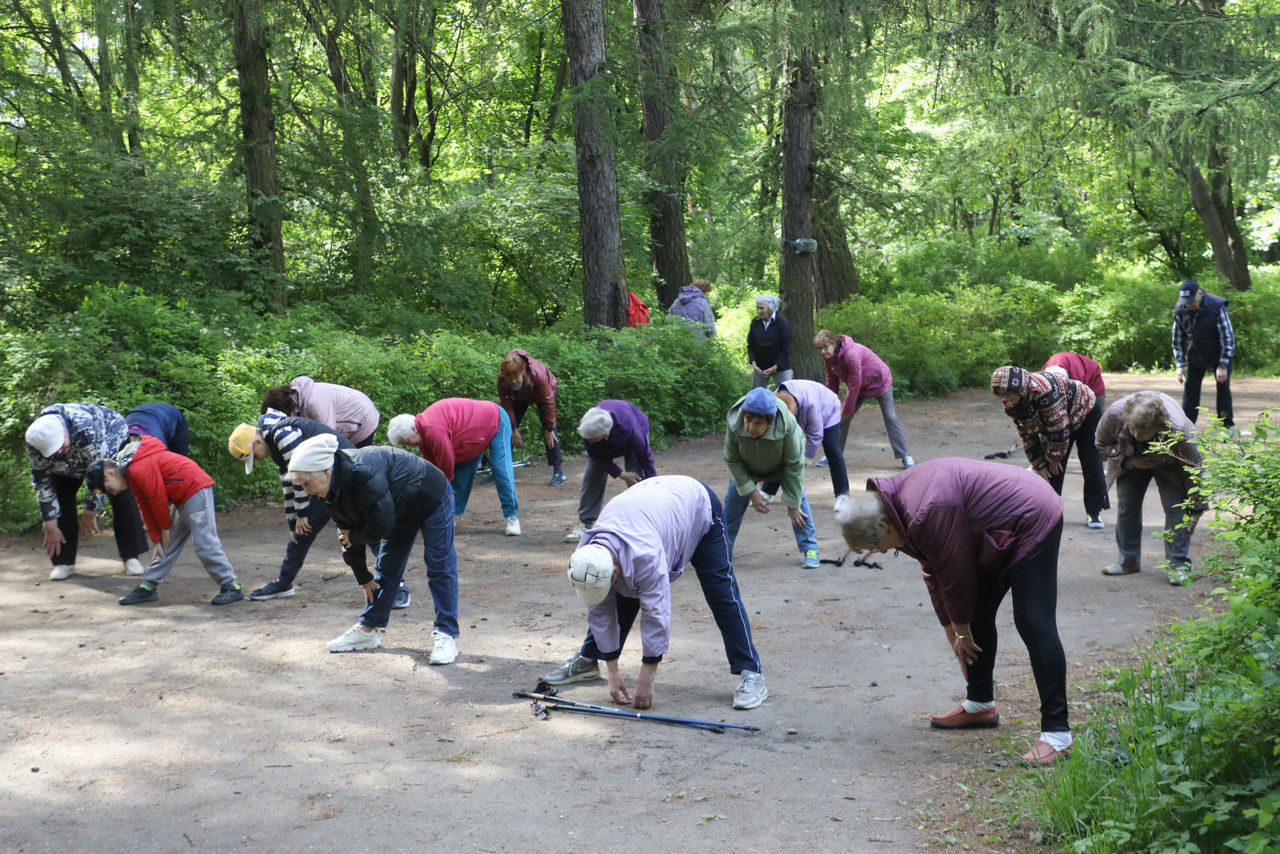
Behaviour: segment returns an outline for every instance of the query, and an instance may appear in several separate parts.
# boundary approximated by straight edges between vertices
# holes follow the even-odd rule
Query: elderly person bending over
[[[787,406],[773,394],[762,388],[756,388],[735,403],[728,412],[724,456],[732,477],[724,503],[726,531],[730,557],[748,503],[759,513],[770,512],[764,491],[776,491],[780,482],[783,499],[803,561],[803,568],[818,568],[820,560],[812,515],[804,488],[804,435]]]
[[[1183,525],[1184,508],[1194,484],[1192,476],[1202,463],[1195,427],[1176,401],[1168,395],[1154,391],[1142,391],[1119,399],[1109,406],[1098,425],[1096,437],[1097,445],[1107,460],[1107,479],[1116,485],[1118,503],[1116,539],[1120,554],[1119,561],[1102,569],[1104,575],[1125,575],[1140,572],[1143,497],[1151,481],[1155,479],[1165,516],[1165,556],[1171,567],[1169,578],[1171,584],[1182,584],[1190,575],[1189,545],[1194,526],[1205,506],[1198,502],[1185,511],[1192,517]],[[1152,447],[1153,443],[1173,441],[1169,452]]]
[[[357,624],[327,645],[334,653],[373,649],[380,645],[378,630],[385,629],[415,538],[422,533],[429,586],[435,608],[431,664],[450,664],[457,659],[458,609],[457,559],[454,544],[453,495],[442,473],[429,463],[397,448],[340,449],[335,435],[319,435],[301,442],[287,463],[291,476],[309,495],[323,499],[339,532],[345,559],[364,591],[366,606]],[[375,569],[372,575],[367,568],[366,545],[375,548]]]
[[[578,509],[579,524],[566,535],[565,542],[579,542],[584,532],[594,524],[603,506],[607,477],[620,478],[628,488],[642,480],[656,475],[656,466],[649,442],[649,421],[644,412],[628,401],[607,399],[588,409],[580,421],[578,431],[584,442],[587,457]],[[623,458],[625,470],[615,465],[616,458]]]
[[[454,488],[457,517],[465,512],[479,462],[487,449],[506,525],[505,535],[516,536],[521,534],[511,455],[511,423],[505,410],[493,402],[462,398],[446,398],[434,403],[416,416],[401,414],[394,417],[388,425],[388,439],[391,444],[417,448],[422,456],[441,471]]]
[[[124,416],[130,443],[138,443],[143,436],[150,436],[160,440],[168,450],[189,457],[189,426],[182,412],[175,405],[159,402],[143,403],[133,408]]]
[[[567,479],[563,472],[563,454],[557,428],[558,385],[556,376],[546,365],[531,356],[524,349],[516,349],[509,352],[500,364],[497,385],[498,401],[510,420],[512,432],[510,443],[511,447],[522,448],[524,443],[519,428],[526,412],[531,405],[536,405],[543,434],[547,463],[552,467],[551,486],[561,486]]]
[[[805,434],[806,439],[804,451],[804,457],[812,463],[819,446],[823,448],[828,464],[835,497],[838,499],[849,492],[847,471],[839,438],[841,419],[841,405],[838,396],[824,385],[810,380],[793,380],[779,384],[776,395],[788,408]]]
[[[1089,528],[1102,529],[1099,512],[1108,506],[1107,490],[1094,442],[1094,435],[1101,415],[1094,392],[1084,383],[1067,378],[1064,373],[1056,370],[1033,372],[1015,366],[1002,366],[993,373],[991,383],[993,393],[1001,398],[1006,414],[1013,420],[1032,468],[1049,482],[1060,496],[1065,478],[1065,464],[1074,443],[1084,472],[1084,501]]]
[[[742,677],[732,701],[736,710],[760,707],[768,693],[729,555],[720,503],[708,486],[690,477],[675,475],[650,478],[612,499],[570,559],[568,575],[577,595],[588,608],[589,633],[579,652],[544,679],[553,685],[599,678],[598,660],[605,660],[612,700],[642,709],[652,706],[654,681],[658,665],[670,646],[671,584],[682,575],[686,563],[692,565],[722,637],[731,672]],[[619,671],[618,658],[637,615],[641,616],[642,664],[631,695]]]
[[[845,447],[852,419],[865,400],[875,399],[880,407],[887,434],[895,459],[900,459],[904,468],[909,468],[916,463],[908,451],[906,440],[894,408],[891,371],[885,362],[871,350],[846,335],[838,335],[826,329],[818,331],[813,342],[824,362],[827,388],[839,395],[841,381],[846,385],[846,392],[842,407],[839,440],[841,450]]]
[[[365,447],[372,444],[375,431],[380,421],[380,414],[370,398],[361,391],[341,385],[316,381],[306,375],[296,377],[288,384],[267,389],[260,412],[265,415],[269,410],[276,410],[287,416],[302,416],[319,422],[343,435],[357,447]]]
[[[1027,648],[1041,703],[1041,737],[1022,760],[1035,765],[1053,764],[1073,744],[1067,717],[1066,662],[1056,625],[1057,567],[1062,525],[1062,503],[1043,478],[1013,466],[954,458],[930,460],[891,478],[870,478],[866,493],[853,497],[835,515],[848,545],[854,550],[902,551],[920,562],[935,611],[967,684],[966,700],[952,712],[932,718],[932,727],[943,729],[992,728],[1000,723],[994,700],[993,670],[997,643],[996,613],[1006,594],[1012,591],[1015,625]]]

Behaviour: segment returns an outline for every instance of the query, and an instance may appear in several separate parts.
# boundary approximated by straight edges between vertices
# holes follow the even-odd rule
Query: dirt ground
[[[428,666],[432,618],[420,551],[411,564],[412,609],[394,613],[379,651],[333,655],[324,646],[358,617],[360,594],[328,532],[319,539],[290,599],[210,607],[216,588],[191,555],[183,558],[155,604],[122,609],[115,601],[136,583],[121,573],[109,535],[91,540],[72,579],[51,583],[38,535],[0,540],[0,838],[11,851],[344,850],[790,850],[902,851],[957,842],[980,850],[1029,848],[1030,838],[962,819],[974,797],[974,769],[998,772],[1037,735],[1037,705],[1025,653],[1005,602],[997,675],[1002,728],[950,734],[929,729],[927,715],[952,709],[964,690],[913,560],[888,554],[880,570],[850,566],[802,570],[784,513],[747,514],[734,563],[771,693],[765,706],[745,713],[730,708],[733,687],[718,634],[692,577],[675,584],[672,649],[659,669],[654,713],[760,726],[761,732],[717,734],[636,721],[555,714],[541,721],[511,692],[527,689],[580,643],[586,618],[564,577],[582,462],[570,460],[568,485],[551,489],[545,465],[516,470],[524,536],[506,538],[494,490],[479,486],[458,529],[462,655],[452,667]],[[1086,529],[1078,467],[1068,476],[1058,612],[1074,700],[1097,666],[1138,649],[1151,628],[1191,613],[1211,584],[1172,588],[1158,570],[1160,542],[1149,538],[1141,575],[1107,579],[1098,569],[1115,558],[1111,510],[1105,532]],[[898,404],[915,459],[982,455],[1012,446],[1017,434],[989,393],[969,389],[940,400]],[[219,518],[220,533],[247,591],[273,578],[286,541],[282,510],[271,506],[230,511]],[[876,408],[858,414],[847,453],[852,482],[896,472]],[[723,491],[729,479],[714,435],[658,453],[659,472],[693,474]],[[824,557],[844,551],[832,522],[830,482],[824,469],[811,469],[807,480]],[[1275,401],[1275,381],[1235,379],[1237,418],[1244,425]],[[1172,378],[1108,375],[1109,399],[1150,386],[1178,395]],[[565,696],[607,704],[604,681],[569,686]],[[1155,535],[1160,506],[1152,488],[1146,507],[1147,531]],[[622,669],[634,678],[640,651],[628,648]],[[1194,554],[1205,547],[1204,525],[1193,543]]]

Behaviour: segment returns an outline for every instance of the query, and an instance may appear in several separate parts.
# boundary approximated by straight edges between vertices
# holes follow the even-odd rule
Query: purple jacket
[[[315,381],[310,376],[298,376],[291,381],[298,407],[294,414],[320,422],[357,444],[372,435],[380,421],[379,412],[369,397],[362,392],[345,386]]]
[[[847,390],[842,410],[842,417],[852,415],[860,399],[879,397],[892,387],[892,375],[888,366],[874,352],[845,335],[840,335],[840,347],[830,359],[824,360],[826,372],[826,386],[838,395],[840,382],[845,382]]]
[[[674,316],[678,316],[695,323],[695,328],[702,330],[703,335],[715,336],[715,316],[708,299],[698,287],[687,285],[680,289],[678,296],[671,306],[668,313]]]
[[[588,609],[588,624],[597,646],[604,655],[622,650],[615,595],[639,598],[642,648],[644,657],[661,657],[669,648],[671,605],[670,586],[680,575],[712,523],[710,496],[706,487],[698,480],[680,474],[649,478],[619,494],[607,504],[594,526],[587,530],[580,544],[594,543],[605,546],[616,556],[621,576],[603,601]]]
[[[797,406],[795,417],[806,437],[805,457],[814,457],[821,443],[824,431],[829,428],[838,425],[841,419],[841,402],[837,394],[822,384],[811,380],[793,379],[778,386],[778,391],[786,391],[795,398]]]
[[[868,479],[867,488],[881,496],[890,520],[905,542],[900,550],[921,562],[925,582],[941,625],[970,623],[981,579],[1000,580],[1014,564],[1031,554],[1063,517],[1062,500],[1043,477],[1016,466],[951,457],[925,461],[893,477]]]
[[[584,446],[588,456],[602,465],[611,477],[618,478],[623,470],[613,462],[617,458],[632,455],[639,461],[641,479],[655,477],[656,465],[649,442],[649,421],[643,411],[628,401],[608,399],[595,404],[610,414],[613,420],[613,425],[607,438],[597,441],[585,441]]]

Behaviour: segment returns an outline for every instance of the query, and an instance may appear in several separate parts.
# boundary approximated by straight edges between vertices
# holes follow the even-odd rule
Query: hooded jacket
[[[345,386],[329,383],[317,382],[308,376],[298,376],[290,382],[297,405],[295,414],[310,418],[332,428],[358,445],[373,434],[380,422],[380,414],[370,398],[362,392]]]
[[[170,505],[181,505],[201,490],[214,485],[215,481],[190,458],[167,449],[161,440],[151,436],[144,436],[130,459],[124,472],[125,478],[137,502],[152,543],[159,542],[163,531],[172,526]]]
[[[1081,427],[1096,403],[1096,397],[1089,387],[1078,381],[1061,377],[1049,372],[1031,372],[1015,366],[1003,366],[995,371],[992,378],[993,393],[1002,395],[1008,391],[1022,395],[1016,406],[1005,408],[1006,414],[1013,419],[1029,462],[1040,473],[1047,473],[1049,460],[1064,463],[1070,448],[1072,434]]]
[[[622,475],[622,468],[616,465],[614,459],[632,455],[639,463],[639,476],[643,479],[656,476],[656,465],[649,441],[650,423],[644,412],[628,401],[609,399],[601,401],[595,405],[611,414],[612,426],[606,439],[591,441],[584,440],[584,448],[589,458],[600,464],[611,477],[616,478]]]
[[[714,336],[716,332],[715,327],[715,315],[707,297],[699,288],[692,285],[686,285],[680,289],[676,299],[671,306],[668,313],[688,320],[705,336]]]
[[[1042,477],[1015,466],[952,457],[924,461],[894,477],[868,479],[867,489],[880,495],[890,522],[905,543],[899,549],[920,562],[935,611],[942,625],[970,623],[982,579],[1005,581],[1010,568],[1033,552],[1062,518],[1062,499]]]
[[[65,454],[45,458],[34,448],[27,444],[28,460],[42,520],[47,521],[59,518],[64,510],[60,505],[54,483],[54,476],[83,479],[88,468],[96,460],[113,457],[127,440],[127,425],[120,414],[106,406],[82,403],[48,405],[38,415],[59,415],[70,439],[70,446]],[[106,498],[100,493],[87,489],[83,509],[90,511],[101,511]],[[74,508],[66,508],[67,512],[74,512]]]
[[[805,434],[806,440],[804,455],[809,458],[815,456],[818,448],[821,444],[825,430],[838,425],[841,418],[841,403],[837,395],[821,383],[804,379],[788,381],[778,386],[778,392],[786,391],[795,399],[797,407],[794,417]]]
[[[873,351],[846,335],[841,335],[839,346],[832,357],[824,360],[827,388],[839,395],[841,381],[845,383],[847,389],[842,408],[842,417],[852,415],[862,399],[879,397],[892,387],[892,375],[890,369]]]
[[[737,401],[729,410],[723,455],[739,495],[746,496],[755,491],[759,482],[777,481],[781,483],[783,504],[789,508],[800,508],[804,487],[804,433],[784,403],[775,397],[776,413],[771,423],[759,440],[748,437],[743,424],[742,409],[745,396]]]

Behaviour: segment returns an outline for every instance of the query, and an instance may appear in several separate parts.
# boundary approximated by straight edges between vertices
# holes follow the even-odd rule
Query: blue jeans
[[[515,490],[511,448],[512,427],[510,419],[505,410],[499,408],[500,422],[498,431],[488,444],[488,453],[504,517],[508,518],[518,516],[518,504]],[[483,454],[473,459],[456,464],[453,484],[456,516],[464,514],[470,495],[476,472]]]
[[[748,616],[740,598],[739,590],[731,564],[721,503],[717,496],[707,487],[712,513],[712,524],[697,545],[690,561],[722,637],[731,673],[738,674],[745,670],[762,673],[762,667],[752,639]],[[597,660],[616,659],[639,610],[639,599],[619,596],[615,592],[620,628],[620,646],[617,652],[602,655],[589,631],[580,651],[581,656]]]
[[[292,584],[296,578],[314,541],[331,518],[328,507],[323,500],[317,497],[312,497],[303,513],[299,515],[299,519],[306,519],[310,527],[310,533],[304,535],[294,534],[286,545],[286,550],[279,573],[279,579]]]
[[[732,479],[723,505],[728,555],[731,560],[734,545],[746,510],[750,503],[750,497],[739,495]],[[802,489],[800,509],[806,514],[807,519],[801,527],[792,527],[798,548],[802,554],[809,550],[818,549],[812,512],[804,491]]]
[[[458,602],[457,557],[454,545],[454,510],[452,494],[446,490],[438,507],[418,525],[393,531],[380,545],[374,576],[378,585],[373,602],[366,605],[359,622],[366,628],[386,628],[396,593],[402,581],[413,544],[420,531],[422,535],[429,587],[435,609],[434,629],[455,638],[460,634],[457,620]]]

